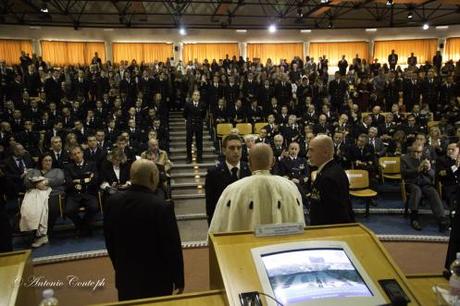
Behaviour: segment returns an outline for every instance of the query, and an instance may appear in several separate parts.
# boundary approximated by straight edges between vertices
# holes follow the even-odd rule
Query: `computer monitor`
[[[337,241],[306,241],[273,245],[252,249],[252,255],[264,293],[271,295],[284,305],[308,306],[313,305],[339,305],[344,306],[379,305],[387,303],[372,280],[362,267],[359,261],[345,242]],[[267,299],[268,305],[277,305],[274,301]]]

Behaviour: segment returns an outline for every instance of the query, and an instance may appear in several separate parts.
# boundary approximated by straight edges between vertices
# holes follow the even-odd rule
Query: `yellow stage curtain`
[[[369,56],[369,46],[368,42],[362,41],[352,41],[350,42],[314,42],[310,43],[308,54],[311,57],[313,57],[315,62],[317,62],[319,58],[325,55],[329,62],[329,66],[337,66],[343,55],[345,55],[347,60],[350,65],[355,57],[357,53],[361,59],[366,59],[368,62]]]
[[[262,64],[266,65],[265,64],[268,58],[272,59],[271,60],[272,64],[276,65],[280,65],[280,60],[285,59],[289,64],[295,56],[300,56],[298,57],[303,58],[303,43],[247,43],[247,56],[251,61],[255,58],[259,58]]]
[[[398,64],[405,65],[407,64],[407,60],[410,55],[412,51],[417,58],[418,64],[423,64],[427,61],[431,61],[436,52],[438,40],[436,39],[415,39],[411,40],[405,40],[383,41],[375,41],[374,46],[374,53],[373,58],[377,58],[381,63],[388,63],[388,56],[394,48],[396,54],[398,54]]]
[[[119,63],[121,60],[130,62],[134,59],[140,64],[141,62],[150,63],[157,61],[164,62],[169,58],[173,56],[173,45],[166,43],[113,43],[112,45],[113,57],[114,63]]]
[[[79,42],[57,41],[42,41],[41,43],[43,60],[57,66],[71,65],[75,65],[79,64],[86,65],[90,64],[95,52],[98,52],[99,57],[104,63],[106,58],[105,50],[105,46],[103,42]]]
[[[7,65],[19,64],[20,62],[21,51],[24,51],[29,54],[30,58],[32,55],[32,41],[28,40],[12,40],[2,39],[0,42],[0,60],[5,60]]]
[[[460,60],[460,37],[457,37],[453,38],[448,38],[446,43],[445,56],[446,54],[444,61],[452,60],[456,61]]]
[[[184,44],[182,53],[184,62],[193,61],[196,59],[200,62],[203,62],[206,58],[210,63],[214,58],[218,63],[219,59],[225,59],[227,54],[231,60],[232,56],[240,57],[238,43],[198,43],[194,44],[188,43],[190,44]]]

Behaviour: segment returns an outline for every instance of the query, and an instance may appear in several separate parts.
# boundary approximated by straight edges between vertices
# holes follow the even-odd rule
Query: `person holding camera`
[[[423,198],[426,198],[428,203],[430,203],[433,213],[438,221],[440,232],[444,232],[448,227],[448,220],[445,215],[444,208],[440,197],[434,186],[435,172],[428,159],[422,159],[423,149],[423,144],[418,142],[414,142],[410,149],[410,154],[407,154],[401,157],[401,174],[406,183],[407,189],[410,193],[408,201],[411,212],[410,219],[410,223],[413,229],[420,231],[422,228],[418,216],[418,208]]]
[[[125,152],[120,148],[114,148],[107,156],[107,161],[101,166],[100,177],[101,182],[100,188],[103,192],[103,196],[104,198],[102,202],[106,203],[108,197],[112,195],[121,190],[125,190],[130,184],[129,179],[130,163],[127,162],[127,158]]]

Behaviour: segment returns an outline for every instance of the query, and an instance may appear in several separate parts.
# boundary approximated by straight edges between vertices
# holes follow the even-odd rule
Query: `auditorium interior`
[[[0,8],[0,305],[52,305],[49,288],[60,305],[449,305],[442,291],[449,287],[450,266],[460,248],[460,214],[454,214],[460,202],[460,0],[152,0],[146,1],[2,0]],[[120,271],[107,244],[132,233],[130,249],[120,253],[161,253],[159,240],[169,236],[170,226],[156,230],[168,217],[157,215],[147,222],[142,214],[117,224],[106,222],[116,201],[139,186],[130,181],[130,166],[144,159],[155,165],[154,205],[167,207],[183,258],[183,293],[128,295],[134,298],[121,298]],[[301,207],[306,222],[256,222],[255,227],[221,233],[209,231],[214,212],[249,203],[224,202],[226,186],[251,177],[251,150],[269,146],[273,159],[268,176],[281,176],[297,187],[301,200],[290,204]],[[314,180],[322,180],[323,167],[312,164],[310,146],[318,138],[331,140],[331,160],[347,175],[352,222],[314,222],[314,201],[322,201]],[[144,288],[170,276],[166,266],[142,276]],[[123,225],[134,228],[144,221],[156,228],[150,231],[123,230]],[[239,154],[230,151],[231,135],[237,138]],[[305,257],[288,260],[295,250],[304,252]],[[135,284],[139,273],[127,274]],[[339,193],[334,184],[326,192]],[[309,271],[292,272],[301,266]]]

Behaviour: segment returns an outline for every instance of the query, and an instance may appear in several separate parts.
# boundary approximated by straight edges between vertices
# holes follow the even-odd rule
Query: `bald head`
[[[312,164],[319,167],[329,160],[333,158],[334,152],[334,146],[331,137],[324,135],[318,135],[310,141],[310,144],[308,152],[308,156]]]
[[[264,143],[258,143],[253,146],[251,150],[249,155],[249,159],[250,167],[252,171],[263,170],[270,170],[273,164],[273,152],[270,146]]]
[[[159,180],[159,172],[157,167],[154,162],[146,159],[139,159],[134,162],[131,166],[130,173],[130,180],[132,184],[140,185],[148,188],[153,191],[157,188]]]

